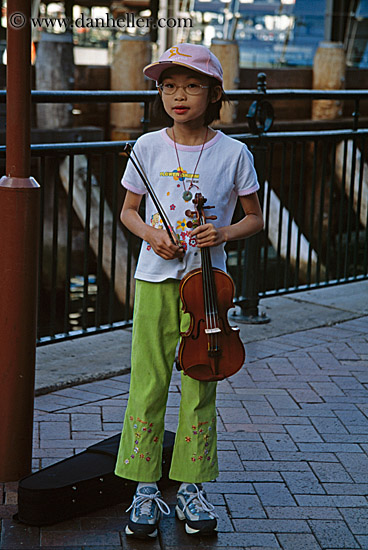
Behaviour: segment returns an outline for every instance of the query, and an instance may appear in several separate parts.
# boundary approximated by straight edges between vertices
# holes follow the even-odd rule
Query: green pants
[[[130,391],[115,472],[118,476],[137,481],[153,482],[161,479],[162,448],[164,429],[164,419],[170,381],[180,330],[185,330],[189,325],[189,314],[182,314],[179,292],[179,281],[170,279],[160,283],[136,282],[133,328]],[[197,483],[215,479],[218,474],[216,422],[216,382],[200,382],[181,373],[181,398],[179,414],[179,423],[176,435],[169,478],[179,481]]]

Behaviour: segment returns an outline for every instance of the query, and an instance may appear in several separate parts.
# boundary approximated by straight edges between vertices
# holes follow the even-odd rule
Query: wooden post
[[[36,64],[36,88],[39,90],[71,90],[74,86],[74,75],[73,40],[72,33],[68,31],[67,32],[58,34],[43,32],[37,49]],[[71,104],[61,103],[52,103],[46,104],[42,103],[37,105],[37,122],[38,128],[45,129],[63,128],[72,126],[72,108]]]
[[[313,89],[330,90],[339,90],[345,88],[346,59],[342,43],[334,42],[321,42],[314,57],[313,74]],[[312,120],[325,119],[334,119],[342,116],[342,102],[334,100],[314,100],[312,104]]]
[[[144,90],[148,89],[148,83],[143,74],[143,68],[150,63],[150,43],[148,38],[142,37],[127,37],[120,40],[115,53],[111,68],[111,90]],[[123,103],[117,104],[111,104],[110,118],[111,124],[114,130],[127,129],[127,130],[141,128],[141,120],[143,116],[143,108],[142,104]],[[121,133],[118,138],[121,139]]]
[[[224,90],[230,90],[237,89],[239,85],[239,49],[236,41],[226,40],[216,40],[218,39],[212,41],[211,48],[212,53],[218,58],[223,68]],[[221,111],[220,124],[232,124],[236,117],[236,109],[237,105],[234,101],[231,105],[227,104],[223,105]]]

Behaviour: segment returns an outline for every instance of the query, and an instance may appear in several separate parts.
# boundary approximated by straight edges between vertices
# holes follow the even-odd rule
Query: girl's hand
[[[166,260],[170,260],[176,258],[183,258],[184,254],[184,250],[183,248],[173,244],[169,237],[165,229],[158,229],[151,227],[147,240],[152,247],[155,253],[161,257]]]
[[[219,245],[225,242],[225,237],[223,233],[222,228],[217,228],[211,223],[206,223],[206,224],[199,226],[192,231],[191,236],[196,237],[197,243],[198,248],[206,247],[210,247]]]

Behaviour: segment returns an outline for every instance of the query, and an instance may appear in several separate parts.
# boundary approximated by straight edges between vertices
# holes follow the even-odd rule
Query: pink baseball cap
[[[223,84],[223,71],[220,63],[216,56],[205,46],[186,43],[182,43],[171,47],[165,51],[157,62],[147,65],[143,70],[144,74],[150,79],[158,81],[163,71],[177,65],[186,67],[205,75],[213,77]]]

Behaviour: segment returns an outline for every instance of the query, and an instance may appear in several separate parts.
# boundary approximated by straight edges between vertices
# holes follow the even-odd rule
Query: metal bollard
[[[241,309],[241,314],[234,313],[236,320],[244,323],[255,324],[267,323],[271,320],[263,313],[259,314],[259,292],[260,270],[260,256],[262,237],[262,232],[249,238],[244,241],[244,249],[245,265],[242,272],[240,293],[235,302]],[[263,196],[264,184],[266,177],[266,163],[267,147],[261,136],[270,129],[272,125],[274,115],[272,105],[262,97],[253,102],[249,109],[247,116],[247,120],[252,134],[259,136],[258,142],[250,147],[251,152],[252,152],[260,186],[259,197],[261,204],[263,204]],[[257,88],[262,94],[266,94],[266,76],[263,72],[258,74]]]

